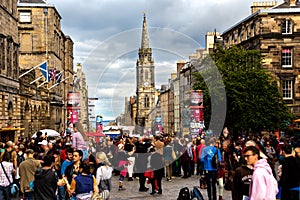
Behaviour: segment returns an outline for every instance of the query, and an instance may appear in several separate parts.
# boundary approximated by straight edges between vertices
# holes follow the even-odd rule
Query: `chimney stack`
[[[177,74],[179,75],[181,70],[186,63],[185,61],[177,61]]]
[[[277,0],[275,1],[267,1],[253,2],[253,5],[251,7],[251,12],[252,14],[260,10],[267,9],[271,8],[277,5],[278,4]],[[294,1],[296,0],[292,0],[290,1]],[[290,0],[285,0],[288,1]]]
[[[296,4],[296,0],[286,0],[287,3],[291,6],[295,6]]]

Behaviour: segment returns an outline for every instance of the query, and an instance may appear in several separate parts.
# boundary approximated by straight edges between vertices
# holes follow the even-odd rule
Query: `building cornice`
[[[300,7],[294,7],[296,8],[291,7],[293,8],[281,8],[263,9],[256,12],[245,18],[232,26],[223,32],[222,35],[224,35],[226,34],[240,25],[246,22],[255,17],[260,15],[273,14],[286,14],[299,13],[300,15]]]

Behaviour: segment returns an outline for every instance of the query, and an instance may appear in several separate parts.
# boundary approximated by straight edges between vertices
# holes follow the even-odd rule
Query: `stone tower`
[[[154,108],[155,104],[155,91],[156,93],[155,84],[155,73],[154,60],[152,56],[152,49],[150,48],[146,17],[144,13],[142,32],[141,48],[140,46],[139,50],[139,54],[138,52],[139,57],[136,64],[136,87],[137,103],[136,120],[136,124],[138,133],[142,133],[146,129],[150,128],[151,126],[150,120],[148,118],[149,112]]]

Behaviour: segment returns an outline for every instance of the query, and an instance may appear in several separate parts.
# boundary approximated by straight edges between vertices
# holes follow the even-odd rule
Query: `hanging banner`
[[[70,121],[73,125],[75,122],[78,122],[78,112],[76,110],[72,110],[71,112],[70,110]]]
[[[74,92],[70,93],[68,93],[67,98],[67,110],[80,110],[80,93]]]
[[[201,135],[202,134],[202,130],[205,128],[204,123],[204,115],[203,96],[203,92],[200,90],[191,90],[190,93],[190,108],[189,106],[190,114],[190,124],[189,128],[192,138],[195,138]]]

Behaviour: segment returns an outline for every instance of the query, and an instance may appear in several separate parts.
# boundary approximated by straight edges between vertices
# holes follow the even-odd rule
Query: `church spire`
[[[151,47],[149,47],[149,43],[148,30],[146,20],[146,14],[144,13],[143,27],[142,30],[142,38],[141,47],[142,49],[149,48]]]

